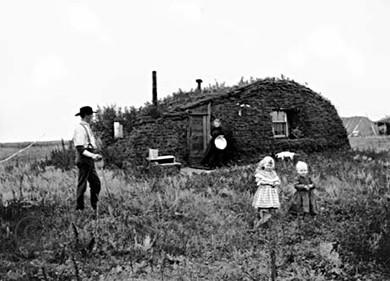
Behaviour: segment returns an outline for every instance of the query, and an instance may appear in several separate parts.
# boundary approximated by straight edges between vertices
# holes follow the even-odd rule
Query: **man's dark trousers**
[[[78,166],[79,172],[77,190],[77,205],[76,210],[84,210],[84,194],[86,190],[88,181],[90,188],[90,195],[91,205],[94,210],[97,208],[98,196],[101,189],[101,183],[96,171],[94,161],[93,159],[87,159],[83,157],[83,159],[77,163],[77,168]]]

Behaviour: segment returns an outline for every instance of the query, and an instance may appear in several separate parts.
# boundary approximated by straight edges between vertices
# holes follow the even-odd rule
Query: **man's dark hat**
[[[75,114],[75,116],[86,115],[93,115],[91,114],[96,113],[96,111],[92,111],[94,110],[89,106],[83,106],[85,107],[81,107],[79,113]]]

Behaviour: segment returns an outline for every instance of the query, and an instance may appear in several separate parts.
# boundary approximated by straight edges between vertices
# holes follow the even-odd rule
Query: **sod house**
[[[272,154],[282,151],[319,151],[329,149],[350,148],[345,128],[334,106],[325,98],[308,88],[290,80],[270,78],[265,78],[241,87],[235,87],[212,93],[202,92],[199,87],[194,93],[186,93],[186,99],[177,94],[158,104],[158,114],[152,114],[139,119],[138,123],[126,140],[126,153],[137,165],[144,162],[148,152],[148,148],[159,149],[159,155],[174,155],[177,161],[185,164],[194,165],[199,163],[208,144],[210,132],[210,123],[215,118],[221,119],[223,128],[228,132],[229,146],[229,155],[231,163],[247,163],[258,160],[261,154]]]

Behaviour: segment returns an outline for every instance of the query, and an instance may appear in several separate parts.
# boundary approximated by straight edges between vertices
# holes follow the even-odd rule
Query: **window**
[[[272,113],[271,111],[272,124],[272,128],[274,137],[288,137],[288,128],[287,115],[285,111],[273,111]]]

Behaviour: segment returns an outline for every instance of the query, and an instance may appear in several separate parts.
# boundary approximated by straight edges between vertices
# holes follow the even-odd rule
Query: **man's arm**
[[[87,150],[84,145],[88,142],[88,139],[86,135],[85,129],[80,126],[78,127],[77,127],[74,133],[73,141],[78,153],[81,153],[79,154],[93,159],[97,161],[102,159],[102,156],[98,154],[93,153]]]

